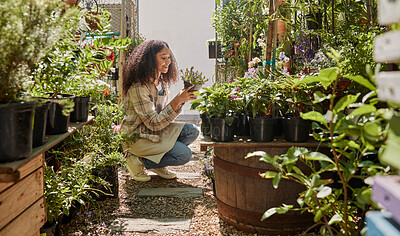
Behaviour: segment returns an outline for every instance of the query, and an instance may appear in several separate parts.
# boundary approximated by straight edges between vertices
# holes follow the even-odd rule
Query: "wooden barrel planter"
[[[258,175],[268,170],[275,170],[272,165],[259,161],[259,158],[243,159],[248,153],[256,151],[265,151],[271,156],[283,154],[292,146],[306,147],[315,150],[318,144],[316,142],[300,143],[290,143],[282,140],[268,143],[240,142],[232,142],[226,143],[216,142],[211,144],[214,148],[214,171],[215,177],[216,199],[220,218],[240,230],[253,233],[272,235],[292,235],[297,234],[305,230],[313,224],[313,215],[299,212],[289,212],[285,214],[276,214],[265,220],[261,221],[262,214],[270,208],[281,206],[283,203],[298,206],[296,201],[300,192],[304,190],[303,186],[293,181],[282,179],[279,185],[278,189],[274,189],[270,179],[263,179]],[[298,167],[301,169],[305,167]]]

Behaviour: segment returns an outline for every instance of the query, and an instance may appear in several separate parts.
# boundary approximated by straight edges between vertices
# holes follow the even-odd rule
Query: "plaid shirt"
[[[158,91],[154,84],[141,85],[140,82],[132,85],[124,99],[124,107],[126,114],[122,123],[121,129],[125,134],[130,135],[134,133],[139,133],[141,138],[146,138],[154,142],[159,142],[161,131],[171,123],[178,116],[182,109],[182,105],[181,104],[175,112],[169,104],[161,111],[157,112],[157,107],[163,106],[162,101],[159,97]]]

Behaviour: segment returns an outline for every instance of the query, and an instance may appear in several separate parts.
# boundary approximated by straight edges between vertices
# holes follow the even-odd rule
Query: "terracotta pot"
[[[286,30],[286,22],[281,20],[278,20],[277,25],[277,34],[285,34]]]
[[[76,6],[79,4],[79,0],[64,0],[64,1],[67,5],[71,7]]]

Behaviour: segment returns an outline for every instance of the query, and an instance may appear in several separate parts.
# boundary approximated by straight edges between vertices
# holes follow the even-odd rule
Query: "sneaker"
[[[166,167],[162,167],[164,168],[151,169],[151,171],[155,173],[161,177],[165,179],[171,179],[176,178],[176,173],[167,169]]]
[[[151,180],[151,178],[147,173],[142,163],[137,156],[129,155],[127,158],[127,164],[126,166],[132,178],[136,181],[146,182]]]

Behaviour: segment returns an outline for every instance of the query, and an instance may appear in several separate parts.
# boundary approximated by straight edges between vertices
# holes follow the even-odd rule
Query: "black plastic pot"
[[[274,136],[277,137],[281,136],[283,132],[283,123],[282,119],[284,119],[280,116],[275,118],[276,120],[276,125],[274,127]]]
[[[213,141],[224,142],[233,141],[234,134],[233,132],[235,127],[232,123],[232,125],[228,125],[223,118],[210,118],[211,138]]]
[[[252,132],[252,138],[257,142],[269,142],[273,141],[274,137],[274,129],[277,123],[277,120],[273,118],[263,118],[258,117],[254,118],[250,118],[250,125]]]
[[[248,117],[246,114],[240,113],[241,114],[237,114],[237,125],[235,130],[234,133],[235,134],[238,136],[250,136],[250,127]]]
[[[74,104],[75,102],[74,110],[70,115],[70,121],[73,122],[83,122],[87,121],[89,112],[89,105],[90,97],[85,97],[82,96],[78,97],[74,97]]]
[[[312,14],[308,14],[303,17],[305,17],[308,30],[311,30],[320,29],[322,25],[322,13],[316,13],[315,16]]]
[[[221,41],[217,41],[217,44],[215,41],[211,41],[209,42],[208,43],[208,47],[209,59],[212,59],[216,57],[216,54],[218,58],[222,58],[221,43]]]
[[[197,84],[195,84],[194,87],[192,87],[189,91],[189,92],[196,91],[200,90],[202,86],[203,85]],[[186,89],[191,86],[194,85],[186,81],[184,81],[184,89]]]
[[[293,142],[297,143],[302,142],[307,142],[309,137],[310,131],[310,126],[311,122],[309,120],[305,120],[301,118],[292,118],[294,117],[286,118],[287,117],[283,118],[283,123],[285,139],[289,142]]]
[[[210,123],[208,114],[203,113],[203,114],[200,115],[202,121],[201,124],[201,131],[204,137],[205,136],[210,136]]]
[[[35,108],[34,119],[33,140],[33,144],[32,142],[33,147],[37,147],[43,145],[44,141],[45,143],[45,139],[47,120],[48,111],[52,102],[48,101],[44,103],[39,103]]]
[[[52,135],[64,133],[68,131],[68,128],[70,120],[70,115],[66,116],[63,115],[62,112],[63,107],[59,104],[57,102],[64,99],[73,99],[73,95],[63,94],[61,98],[50,98],[51,103],[50,108],[48,111],[46,130],[46,134]]]
[[[15,102],[17,103],[3,104],[0,105],[0,162],[10,162],[29,157],[32,151],[32,140],[33,130],[32,126],[35,102]]]

